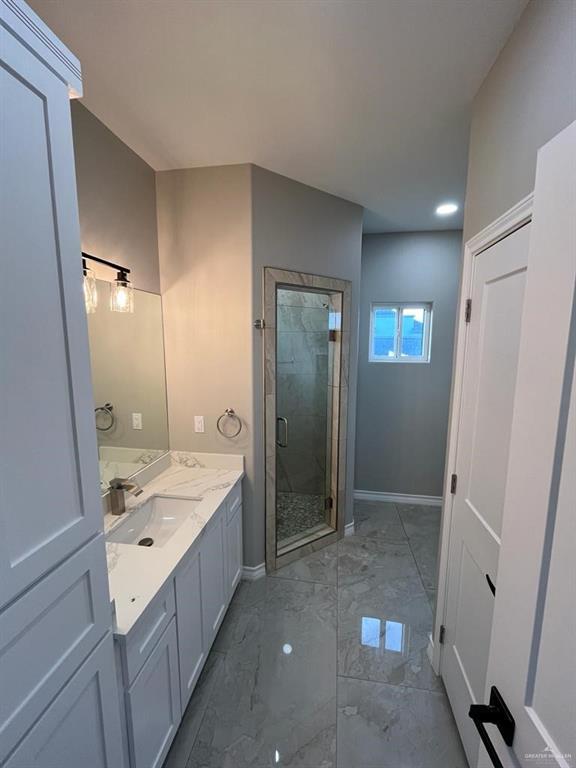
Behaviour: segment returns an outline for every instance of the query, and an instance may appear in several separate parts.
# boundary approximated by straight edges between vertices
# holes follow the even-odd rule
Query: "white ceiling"
[[[86,106],[155,169],[251,162],[361,204],[366,207],[366,231],[397,231],[461,227],[471,101],[527,2],[520,0],[29,0],[34,9],[82,61]],[[459,215],[441,221],[433,214],[437,203],[452,199],[461,205]]]

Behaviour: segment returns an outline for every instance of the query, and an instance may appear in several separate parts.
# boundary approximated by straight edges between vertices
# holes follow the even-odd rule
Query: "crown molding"
[[[67,86],[71,98],[79,98],[82,94],[82,78],[80,62],[63,44],[50,29],[30,7],[22,0],[0,0],[0,26],[6,31],[14,36],[38,58],[42,60]]]

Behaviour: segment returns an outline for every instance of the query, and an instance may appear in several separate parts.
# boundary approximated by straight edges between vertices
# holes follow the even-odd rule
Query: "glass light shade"
[[[127,313],[133,313],[134,309],[134,302],[133,289],[126,276],[119,273],[117,279],[111,284],[110,297],[110,309],[113,311]]]
[[[95,313],[98,302],[98,298],[96,281],[94,271],[88,267],[84,267],[83,289],[84,293],[85,307],[87,314]]]

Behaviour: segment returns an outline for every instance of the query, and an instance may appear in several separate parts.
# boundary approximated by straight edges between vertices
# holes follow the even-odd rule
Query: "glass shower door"
[[[278,553],[297,545],[304,539],[317,537],[334,530],[331,518],[330,479],[331,414],[332,398],[330,375],[332,358],[330,295],[294,287],[278,287],[276,291],[276,548]]]

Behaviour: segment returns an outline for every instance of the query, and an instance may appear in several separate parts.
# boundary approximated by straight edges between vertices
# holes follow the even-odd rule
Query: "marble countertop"
[[[171,464],[143,487],[143,493],[137,497],[127,496],[126,502],[127,512],[119,517],[108,515],[104,516],[104,530],[107,535],[125,521],[129,515],[138,509],[151,498],[157,495],[182,499],[203,499],[193,509],[189,517],[163,547],[146,547],[110,542],[106,542],[110,595],[114,603],[115,617],[114,635],[119,637],[127,634],[152,600],[170,578],[181,560],[191,548],[233,487],[244,476],[243,457],[234,455],[171,453]]]

